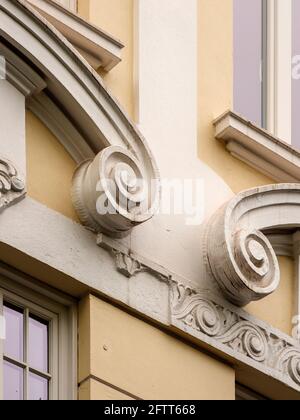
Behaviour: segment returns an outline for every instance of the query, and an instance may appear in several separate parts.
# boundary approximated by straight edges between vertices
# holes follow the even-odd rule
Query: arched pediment
[[[300,228],[300,184],[278,184],[253,189],[240,193],[218,211],[211,220],[207,228],[206,245],[206,257],[211,271],[225,296],[233,303],[242,307],[252,301],[259,300],[272,293],[277,289],[280,279],[280,272],[276,254],[267,236],[270,231],[273,235],[278,233],[278,241],[283,230],[285,234],[283,238],[285,241],[288,234],[292,235]]]
[[[100,77],[89,65],[75,48],[48,22],[23,0],[0,0],[0,54],[4,55],[7,63],[7,78],[26,98],[27,107],[41,119],[62,143],[76,161],[81,164],[86,159],[91,160],[75,175],[74,204],[83,222],[95,230],[103,230],[114,235],[125,235],[132,227],[151,218],[158,203],[158,172],[155,161],[145,140],[117,102],[107,90]],[[102,185],[108,200],[115,210],[113,217],[106,218],[95,213],[96,209],[87,207],[82,191],[87,168],[98,153],[102,153],[96,162],[100,172],[114,182],[118,191],[123,186],[128,193],[125,198],[130,202],[130,210],[121,203],[112,200],[109,189]],[[142,177],[144,192],[140,195],[139,186],[133,186],[132,181]],[[124,185],[124,173],[127,173],[130,185]]]

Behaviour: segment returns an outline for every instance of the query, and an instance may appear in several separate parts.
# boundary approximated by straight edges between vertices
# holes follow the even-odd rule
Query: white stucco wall
[[[176,180],[193,182],[195,192],[197,180],[199,187],[199,201],[192,204],[197,207],[202,220],[209,216],[231,196],[232,192],[221,178],[197,158],[197,149],[198,95],[197,88],[198,78],[197,47],[198,35],[197,0],[136,0],[136,68],[136,115],[140,129],[145,136],[157,161],[162,179],[169,181]],[[158,215],[150,222],[134,230],[130,238],[132,248],[179,274],[188,278],[199,286],[206,287],[205,274],[201,267],[202,259],[199,254],[201,249],[201,229],[199,225],[188,226],[187,222],[190,218],[185,215],[177,216]]]

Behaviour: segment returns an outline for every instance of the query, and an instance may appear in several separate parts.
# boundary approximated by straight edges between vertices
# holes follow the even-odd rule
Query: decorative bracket
[[[25,196],[25,183],[18,173],[17,170],[11,162],[5,159],[0,157],[0,212],[6,207],[17,201],[21,199]]]
[[[134,154],[119,146],[110,146],[101,151],[94,160],[87,161],[80,165],[74,175],[72,195],[74,206],[82,223],[89,228],[96,232],[100,232],[115,237],[122,237],[127,235],[132,228],[152,218],[157,208],[159,200],[159,177],[155,164],[149,154],[147,167],[136,158]]]
[[[270,231],[279,233],[283,230],[292,235],[300,225],[300,184],[278,184],[249,190],[239,194],[216,213],[209,223],[206,234],[206,259],[214,278],[229,301],[239,306],[244,306],[252,301],[257,301],[269,295],[277,289],[280,279],[280,273],[278,261],[273,248],[266,234]]]

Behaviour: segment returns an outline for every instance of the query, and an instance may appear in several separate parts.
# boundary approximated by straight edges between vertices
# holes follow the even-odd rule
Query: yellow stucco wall
[[[82,384],[79,391],[80,398],[85,399],[91,396],[95,399],[105,399],[109,393],[115,398],[119,398],[119,393],[123,394],[123,398],[135,397],[147,399],[234,399],[235,393],[235,374],[232,368],[175,338],[113,306],[91,295],[80,302],[79,321],[79,380]],[[114,388],[108,390],[109,383]]]
[[[71,202],[71,183],[76,164],[64,148],[45,126],[30,112],[30,111],[26,111],[26,142],[27,164],[27,187],[29,196],[50,208],[74,220],[78,220]]]
[[[263,320],[289,335],[291,335],[292,331],[293,305],[294,277],[294,262],[292,258],[284,257],[280,257],[279,259],[281,275],[281,282],[278,290],[268,297],[261,301],[252,303],[245,309],[250,313]]]

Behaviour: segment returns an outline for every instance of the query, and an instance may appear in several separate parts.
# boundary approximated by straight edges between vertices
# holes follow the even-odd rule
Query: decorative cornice
[[[26,192],[25,189],[25,183],[18,173],[17,169],[15,167],[11,162],[6,159],[0,157],[0,212],[5,208],[20,200],[25,197]]]
[[[144,138],[119,105],[105,87],[100,77],[79,53],[52,24],[43,17],[25,0],[0,0],[0,34],[9,50],[13,50],[19,61],[22,74],[35,86],[36,75],[41,85],[27,93],[26,89],[21,93],[35,95],[26,103],[38,116],[42,116],[44,122],[81,164],[74,175],[73,198],[75,208],[82,223],[89,229],[118,237],[127,235],[133,227],[148,220],[154,215],[159,202],[159,173],[153,156]],[[63,124],[67,130],[58,129],[56,115],[62,124],[66,118],[70,124]],[[46,86],[44,81],[48,82],[44,97],[40,101],[40,91]],[[83,157],[90,161],[82,163]]]
[[[227,111],[214,121],[216,139],[224,142],[228,151],[236,158],[241,160],[257,170],[278,182],[300,182],[300,153],[289,144],[277,138],[270,133],[254,124],[241,116],[231,111]]]
[[[292,339],[255,320],[249,315],[242,311],[234,310],[226,305],[208,297],[207,293],[199,293],[183,285],[173,282],[172,287],[172,302],[171,306],[172,318],[172,324],[197,338],[222,351],[229,354],[275,378],[280,379],[300,392],[300,346]]]
[[[97,69],[102,68],[106,71],[113,69],[121,60],[121,50],[125,47],[122,43],[94,25],[85,20],[75,13],[52,0],[27,0],[70,41],[87,60],[93,68]]]
[[[265,234],[270,230],[274,233],[284,230],[288,233],[293,234],[300,224],[300,184],[279,184],[253,189],[240,193],[218,211],[209,222],[206,233],[206,246],[205,257],[210,270],[225,296],[233,303],[241,307],[252,301],[261,299],[275,291],[279,284],[280,274],[277,258],[270,242]]]

